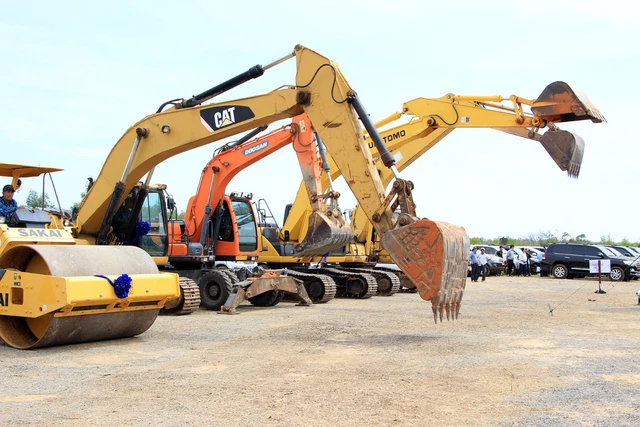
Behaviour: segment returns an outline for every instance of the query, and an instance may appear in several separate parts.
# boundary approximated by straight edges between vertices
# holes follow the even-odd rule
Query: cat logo
[[[231,107],[223,111],[214,113],[214,122],[216,127],[219,128],[235,123],[235,118],[234,113],[235,107]]]
[[[8,293],[2,294],[0,292],[0,306],[9,306],[9,295]]]
[[[245,106],[220,106],[200,110],[201,122],[206,129],[212,132],[228,126],[254,118],[255,116],[251,109]]]

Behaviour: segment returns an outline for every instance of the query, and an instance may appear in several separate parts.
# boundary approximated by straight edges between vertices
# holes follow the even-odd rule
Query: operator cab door
[[[246,257],[257,257],[258,253],[258,236],[257,217],[255,209],[250,199],[241,197],[231,197],[232,213],[236,226],[236,231],[238,238],[238,251],[241,256]]]
[[[167,224],[165,200],[161,193],[156,192],[152,189],[148,194],[144,202],[140,216],[140,222],[145,221],[151,226],[150,231],[145,235],[139,238],[138,246],[140,247],[152,256],[166,256],[168,252],[168,243]]]
[[[215,255],[217,260],[228,260],[245,259],[249,256],[257,256],[258,250],[258,230],[256,218],[256,213],[250,199],[244,198],[232,198],[225,196],[222,201],[223,207],[223,211],[216,239]],[[210,225],[209,236],[216,228],[214,224],[216,217],[215,212]]]

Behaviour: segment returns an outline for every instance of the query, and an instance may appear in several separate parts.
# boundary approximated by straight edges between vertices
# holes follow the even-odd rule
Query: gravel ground
[[[412,293],[362,300],[337,300],[307,308],[284,303],[272,308],[258,308],[243,304],[235,317],[201,310],[185,317],[160,317],[148,332],[134,338],[21,352],[0,344],[0,425],[143,425],[306,426],[333,425],[392,426],[411,425],[520,426],[541,425],[640,426],[640,311],[635,294],[640,282],[602,283],[606,294],[595,294],[597,280],[559,280],[535,277],[491,277],[485,282],[468,283],[459,319],[434,325],[430,305]]]

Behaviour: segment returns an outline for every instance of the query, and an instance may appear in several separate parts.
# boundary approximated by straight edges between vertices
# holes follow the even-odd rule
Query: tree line
[[[479,244],[500,245],[507,246],[513,244],[517,246],[540,246],[545,247],[552,243],[571,243],[594,244],[610,245],[631,246],[640,246],[640,242],[627,239],[626,237],[619,241],[614,240],[610,235],[602,235],[599,241],[594,241],[587,239],[585,234],[573,235],[567,232],[560,232],[556,235],[550,231],[542,231],[537,233],[533,233],[526,237],[518,238],[507,236],[496,238],[470,237],[470,244]]]

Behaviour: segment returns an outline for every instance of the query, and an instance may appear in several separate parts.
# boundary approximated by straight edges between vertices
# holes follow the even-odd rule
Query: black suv
[[[590,275],[589,260],[606,259],[610,260],[611,268],[610,279],[614,281],[627,281],[635,277],[640,277],[640,263],[623,256],[607,247],[600,245],[594,245],[567,243],[551,243],[545,253],[541,265],[541,275],[551,274],[556,278],[567,278],[582,277]]]

